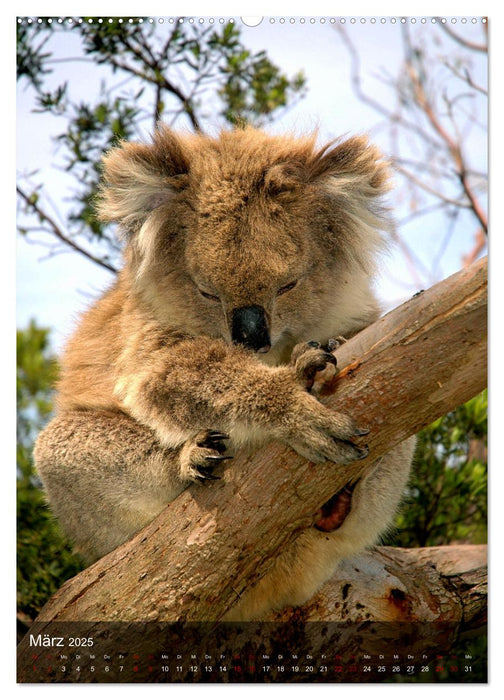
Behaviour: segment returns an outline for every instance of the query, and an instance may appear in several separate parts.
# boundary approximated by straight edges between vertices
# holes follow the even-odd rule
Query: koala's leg
[[[51,421],[38,437],[34,453],[36,466],[45,487],[53,512],[59,519],[66,534],[89,563],[102,556],[130,537],[150,521],[192,481],[217,478],[211,471],[223,458],[225,435],[211,431],[200,432],[179,448],[170,449],[161,447],[153,431],[122,413],[82,410],[63,413]]]
[[[340,527],[332,532],[324,532],[313,527],[303,532],[289,548],[275,560],[270,570],[255,587],[245,593],[239,602],[225,617],[229,620],[244,620],[259,619],[270,611],[305,604],[333,574],[341,560],[354,555],[375,543],[381,534],[389,528],[401,500],[407,483],[416,439],[411,437],[374,463],[368,474],[358,483],[353,492],[349,512]]]

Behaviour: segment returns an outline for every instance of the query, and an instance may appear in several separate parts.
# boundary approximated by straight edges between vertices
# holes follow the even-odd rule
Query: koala
[[[54,513],[88,563],[106,554],[147,524],[192,482],[208,487],[235,449],[252,449],[276,439],[316,464],[330,461],[343,465],[368,455],[358,438],[367,432],[347,415],[326,408],[315,391],[334,372],[333,337],[350,338],[379,317],[379,307],[371,286],[390,221],[382,200],[390,184],[387,163],[363,135],[317,147],[315,137],[276,136],[251,128],[224,131],[217,136],[179,134],[160,124],[150,143],[124,142],[103,157],[103,181],[96,210],[103,222],[117,222],[124,241],[124,264],[111,288],[85,313],[64,351],[57,391],[57,414],[36,440],[35,461]],[[408,479],[414,441],[409,439],[375,462],[355,487],[342,489],[322,510],[320,520],[301,534],[290,548],[276,558],[267,574],[229,611],[228,620],[260,619],[270,611],[305,603],[334,572],[340,560],[374,544],[393,519]]]

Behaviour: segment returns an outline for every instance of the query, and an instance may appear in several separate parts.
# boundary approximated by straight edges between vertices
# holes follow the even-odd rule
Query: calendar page
[[[17,17],[17,388],[18,412],[17,683],[487,683],[487,178],[488,20],[481,16],[131,16]]]

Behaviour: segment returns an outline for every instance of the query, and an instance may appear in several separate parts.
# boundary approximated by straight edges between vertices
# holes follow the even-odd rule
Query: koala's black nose
[[[231,330],[233,342],[241,344],[259,353],[265,353],[269,351],[271,347],[269,332],[265,311],[261,306],[255,305],[234,309],[232,313],[232,325]]]

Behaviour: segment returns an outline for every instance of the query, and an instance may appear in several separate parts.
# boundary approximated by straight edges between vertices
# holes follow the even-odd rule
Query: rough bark
[[[358,478],[373,460],[410,435],[478,393],[486,386],[486,260],[480,261],[408,301],[340,347],[336,353],[341,372],[333,388],[336,392],[323,398],[327,405],[348,413],[371,430],[365,439],[371,451],[368,460],[344,467],[333,464],[313,465],[280,444],[270,444],[252,456],[238,453],[221,481],[204,487],[196,485],[184,492],[151,523],[132,539],[65,584],[43,609],[38,621],[218,620],[234,605],[244,588],[256,582],[267,570],[272,557],[296,537],[303,528],[312,526],[320,506],[349,481]],[[388,552],[380,554],[391,558],[412,557],[416,561],[411,578],[403,581],[408,590],[415,585],[420,564],[419,554]]]
[[[487,545],[453,545],[440,547],[408,548],[378,547],[373,551],[365,552],[342,563],[337,572],[306,605],[299,609],[288,608],[280,613],[270,615],[268,619],[278,621],[286,621],[294,614],[301,615],[305,623],[314,621],[406,623],[410,622],[437,623],[446,622],[457,623],[456,633],[466,633],[479,628],[486,623],[487,581]]]

